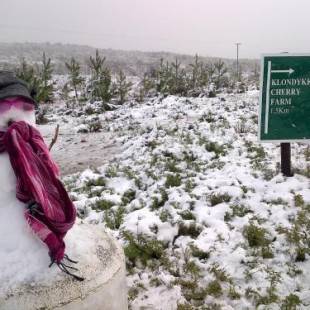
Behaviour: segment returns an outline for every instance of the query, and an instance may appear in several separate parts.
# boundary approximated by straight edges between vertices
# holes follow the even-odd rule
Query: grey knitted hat
[[[22,97],[26,99],[33,104],[36,105],[35,101],[31,96],[29,89],[26,83],[20,79],[16,78],[13,72],[5,71],[0,71],[0,101],[7,98],[14,97]]]

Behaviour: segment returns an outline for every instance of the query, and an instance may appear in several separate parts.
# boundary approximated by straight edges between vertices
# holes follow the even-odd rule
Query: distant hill
[[[58,43],[54,44],[48,43],[0,43],[0,69],[11,69],[15,67],[20,63],[22,58],[25,58],[28,62],[35,63],[41,60],[44,51],[47,56],[51,58],[55,66],[55,73],[60,74],[66,73],[65,62],[74,57],[81,63],[83,72],[88,74],[87,62],[90,56],[95,54],[96,48],[83,45],[64,44]],[[157,67],[162,57],[166,61],[173,61],[177,57],[182,64],[187,65],[193,62],[194,56],[165,52],[152,52],[130,51],[107,49],[98,49],[101,55],[106,56],[106,63],[113,72],[117,72],[121,69],[127,74],[141,76],[152,68]],[[258,65],[258,61],[243,59],[241,63],[243,70],[248,71],[253,70],[255,65]],[[235,65],[235,60],[231,59],[223,59],[229,68]],[[200,57],[205,62],[213,61],[218,58]]]

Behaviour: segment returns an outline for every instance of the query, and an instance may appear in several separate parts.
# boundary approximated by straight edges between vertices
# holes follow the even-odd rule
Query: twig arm
[[[49,150],[53,149],[52,148],[56,142],[58,138],[59,132],[59,128],[60,128],[59,124],[58,124],[55,130],[55,133],[53,138],[49,146]]]

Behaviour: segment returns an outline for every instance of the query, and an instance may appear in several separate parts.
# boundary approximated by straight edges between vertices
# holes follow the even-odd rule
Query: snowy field
[[[63,168],[87,156],[99,159],[89,163],[96,168],[63,177],[82,221],[96,225],[103,225],[123,244],[127,260],[130,309],[186,310],[194,309],[310,309],[310,195],[309,176],[310,144],[292,143],[292,161],[295,171],[294,177],[284,178],[279,171],[280,149],[278,144],[258,144],[257,139],[258,91],[252,91],[244,94],[230,94],[220,95],[216,98],[182,98],[173,96],[151,99],[143,104],[131,106],[127,104],[116,110],[96,115],[74,117],[55,109],[52,117],[60,126],[62,133],[53,151],[54,156]],[[52,134],[53,123],[39,127],[50,141]],[[93,122],[101,124],[101,132],[80,133],[91,130]],[[83,160],[79,170],[83,170],[87,161]],[[65,174],[79,167],[75,166]]]

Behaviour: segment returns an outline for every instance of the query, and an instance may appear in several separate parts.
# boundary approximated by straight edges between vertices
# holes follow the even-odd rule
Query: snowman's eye
[[[27,102],[23,102],[23,106],[22,107],[24,111],[30,111],[34,110],[34,108],[33,104]]]

